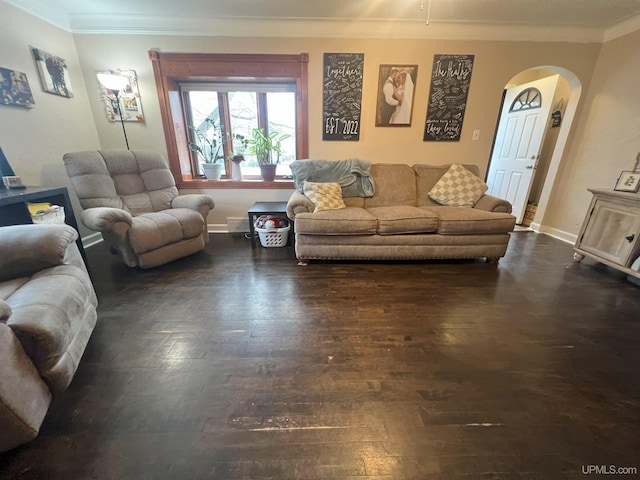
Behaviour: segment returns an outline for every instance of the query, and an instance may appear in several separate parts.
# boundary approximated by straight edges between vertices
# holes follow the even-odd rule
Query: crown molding
[[[607,42],[623,36],[640,30],[640,15],[637,15],[616,24],[606,29],[603,35],[603,41]]]
[[[74,15],[69,18],[71,31],[78,34],[114,34],[246,37],[339,38],[394,38],[429,39],[570,42],[589,43],[602,42],[603,30],[599,28],[585,27],[561,27],[443,22],[433,21],[427,26],[423,19],[408,20],[364,19],[266,18],[182,18],[148,15],[128,16]]]
[[[236,17],[230,18],[179,18],[153,14],[145,15],[66,15],[51,7],[46,0],[2,0],[7,3],[68,32],[75,34],[165,35],[194,36],[314,38],[383,38],[469,40],[474,41],[513,41],[599,43],[609,41],[640,29],[640,14],[605,29],[594,27],[513,25],[481,23],[447,22],[433,20],[428,26],[423,18],[408,20],[369,19],[267,18]]]

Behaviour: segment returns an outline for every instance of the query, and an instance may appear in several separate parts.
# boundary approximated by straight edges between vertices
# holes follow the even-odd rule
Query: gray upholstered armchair
[[[64,163],[73,188],[84,210],[81,214],[82,223],[92,230],[99,231],[113,252],[120,254],[124,262],[131,267],[151,268],[200,251],[208,241],[207,218],[209,211],[214,208],[214,201],[210,196],[197,194],[179,196],[166,160],[161,154],[146,151],[109,150],[77,152],[64,154]]]

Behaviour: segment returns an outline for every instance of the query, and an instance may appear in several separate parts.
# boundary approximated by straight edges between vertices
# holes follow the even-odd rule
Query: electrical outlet
[[[475,130],[473,131],[472,140],[475,141],[479,140],[480,134],[480,130]]]

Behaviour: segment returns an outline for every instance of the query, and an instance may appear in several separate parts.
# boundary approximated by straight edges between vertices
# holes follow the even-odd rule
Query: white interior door
[[[507,89],[500,119],[493,152],[490,162],[487,183],[489,187],[488,193],[497,197],[508,200],[513,206],[513,212],[518,224],[522,221],[537,164],[547,128],[554,95],[559,75],[555,75]]]

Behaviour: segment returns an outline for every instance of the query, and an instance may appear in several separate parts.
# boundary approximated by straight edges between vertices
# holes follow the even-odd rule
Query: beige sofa
[[[96,322],[96,295],[76,243],[77,231],[66,225],[43,225],[12,226],[0,228],[0,343],[0,451],[9,450],[36,437],[53,396],[62,393],[72,380]]]
[[[515,217],[511,215],[511,203],[485,194],[471,207],[443,206],[432,200],[428,194],[451,165],[435,165],[372,164],[370,173],[375,185],[375,194],[368,198],[343,198],[346,208],[314,212],[315,204],[302,193],[295,191],[288,201],[287,216],[294,221],[296,257],[303,262],[315,259],[391,260],[484,258],[495,263],[505,254],[511,232],[515,225]],[[476,165],[464,166],[478,177],[479,171]]]

